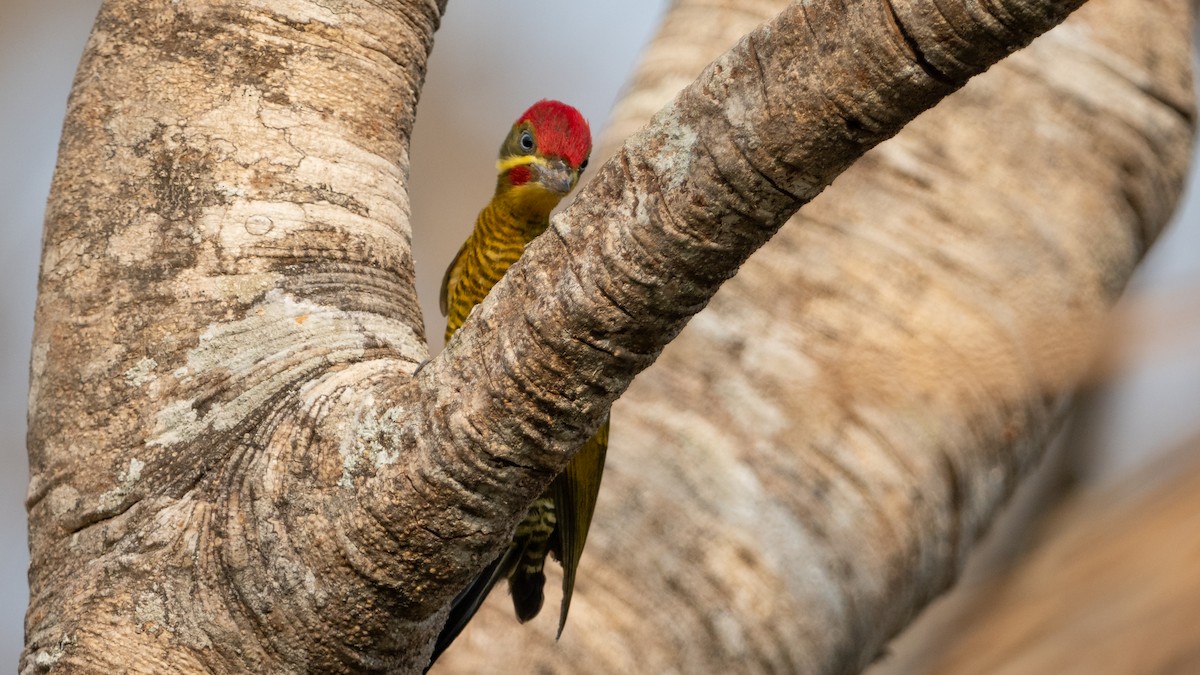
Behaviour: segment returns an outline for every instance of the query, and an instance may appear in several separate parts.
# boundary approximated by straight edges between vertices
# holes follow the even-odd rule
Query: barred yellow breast
[[[474,229],[449,266],[443,280],[440,299],[442,312],[447,316],[447,343],[468,318],[471,311],[519,258],[527,245],[547,228],[551,210],[572,190],[586,165],[591,147],[589,126],[577,110],[561,102],[544,100],[535,104],[519,118],[501,146],[495,195],[478,215]],[[510,546],[455,598],[447,623],[437,640],[433,654],[434,661],[472,618],[493,586],[501,579],[508,579],[516,616],[522,623],[537,615],[543,603],[544,565],[548,553],[563,565],[563,591],[558,630],[561,636],[569,608],[578,566],[594,510],[607,449],[609,424],[607,416],[596,434],[581,447],[566,468],[534,503],[515,531]]]

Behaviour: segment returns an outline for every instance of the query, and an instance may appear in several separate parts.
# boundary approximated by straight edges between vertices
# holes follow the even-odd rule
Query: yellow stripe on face
[[[534,164],[541,165],[546,165],[546,160],[536,155],[518,155],[502,159],[497,162],[497,172],[502,173],[506,172],[517,166]]]

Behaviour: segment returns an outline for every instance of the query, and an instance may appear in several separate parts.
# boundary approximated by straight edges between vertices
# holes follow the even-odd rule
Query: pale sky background
[[[439,335],[440,317],[430,313],[442,272],[494,185],[494,155],[510,122],[531,102],[544,97],[561,98],[579,107],[598,132],[642,46],[650,36],[666,0],[624,0],[590,4],[521,0],[452,0],[436,43],[414,137],[412,177],[418,290],[426,304],[429,333]],[[99,0],[0,0],[0,203],[6,206],[0,225],[0,441],[0,670],[15,664],[22,644],[28,558],[23,500],[28,477],[24,444],[28,363],[43,213],[71,80]],[[1170,298],[1166,316],[1185,319],[1171,324],[1192,326],[1165,347],[1138,353],[1134,370],[1112,382],[1100,415],[1094,478],[1111,482],[1200,429],[1200,182],[1194,174],[1186,202],[1170,231],[1157,243],[1130,289],[1130,296]],[[444,184],[463,186],[455,199],[436,199],[431,192]],[[518,34],[537,36],[538,54],[530,54],[527,41],[511,39]]]

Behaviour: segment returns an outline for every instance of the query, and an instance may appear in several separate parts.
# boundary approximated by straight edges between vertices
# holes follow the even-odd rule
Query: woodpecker
[[[578,110],[557,100],[538,101],[517,119],[500,148],[494,196],[479,214],[473,230],[447,269],[441,288],[440,308],[447,317],[446,335],[447,341],[522,253],[525,247],[548,228],[550,211],[574,188],[587,164],[591,148],[590,128]],[[583,445],[563,472],[531,506],[508,548],[455,598],[446,626],[439,636],[432,656],[435,660],[469,622],[497,581],[507,578],[517,619],[523,623],[538,615],[543,603],[544,565],[548,552],[563,566],[563,588],[558,631],[560,637],[570,605],[577,568],[595,507],[607,447],[609,422],[607,415],[597,433]]]

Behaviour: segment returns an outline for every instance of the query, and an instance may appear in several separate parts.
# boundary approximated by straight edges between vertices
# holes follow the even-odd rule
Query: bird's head
[[[591,149],[591,136],[589,126],[579,111],[569,105],[553,100],[540,100],[518,118],[501,147],[497,164],[498,174],[497,193],[512,191],[525,200],[548,203],[551,208],[574,187],[587,164]]]

